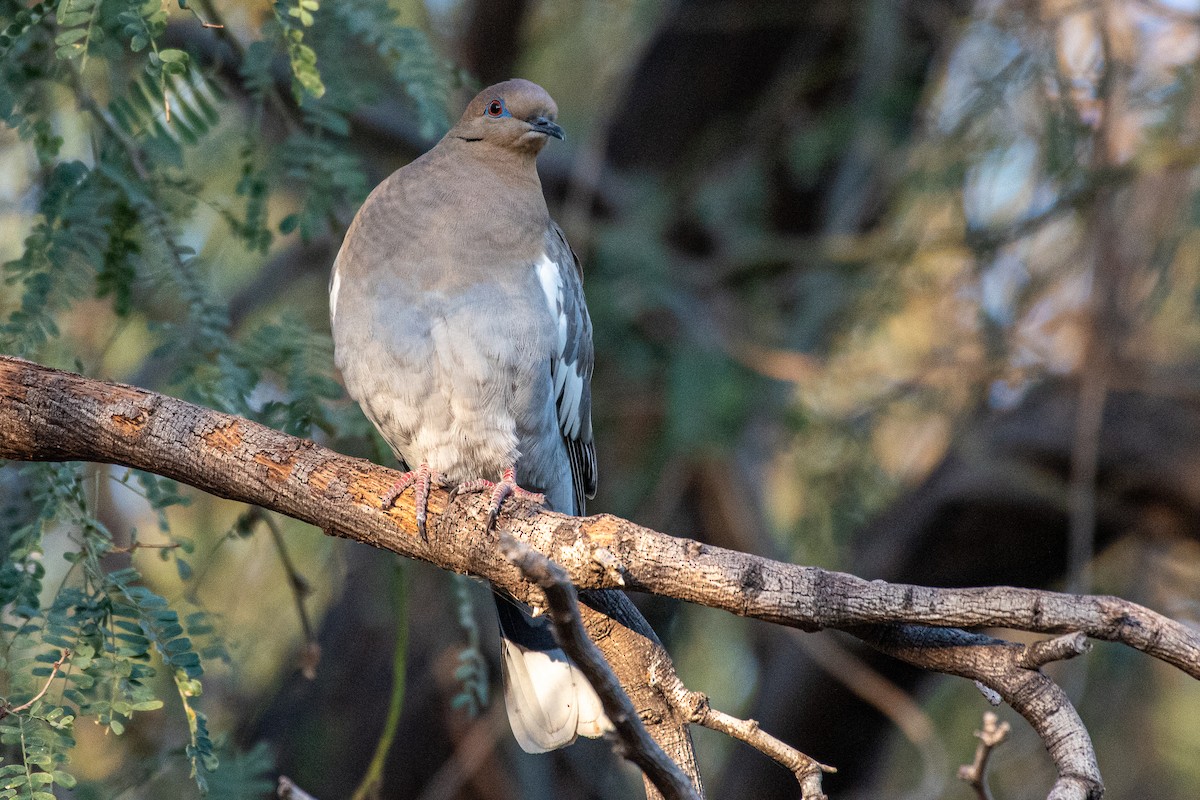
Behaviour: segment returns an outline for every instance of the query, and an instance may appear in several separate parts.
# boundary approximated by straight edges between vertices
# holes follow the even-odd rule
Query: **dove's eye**
[[[493,117],[499,117],[503,115],[505,109],[501,100],[497,99],[493,99],[488,105],[486,109],[487,115]]]

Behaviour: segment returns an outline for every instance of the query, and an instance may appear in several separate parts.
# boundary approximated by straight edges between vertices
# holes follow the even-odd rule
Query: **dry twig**
[[[997,746],[1006,740],[1011,728],[1007,721],[1002,722],[995,713],[989,711],[984,713],[982,729],[973,733],[979,740],[972,764],[961,766],[958,772],[958,777],[972,787],[980,800],[992,800],[992,795],[987,787],[986,773],[991,754]]]
[[[317,667],[321,656],[321,651],[314,627],[307,612],[306,599],[312,592],[312,587],[306,578],[300,572],[287,547],[281,526],[265,509],[256,506],[248,513],[247,522],[262,522],[269,530],[274,545],[286,574],[300,622],[305,642],[299,661],[301,674],[308,680],[315,680]]]
[[[63,665],[72,656],[72,651],[68,649],[62,649],[59,659],[52,665],[51,672],[45,683],[37,694],[25,703],[15,707],[4,706],[0,708],[0,720],[14,713],[19,713],[28,709],[45,695]]]
[[[686,689],[678,679],[674,678],[669,693],[677,707],[686,710],[689,721],[719,732],[746,743],[763,753],[793,773],[800,785],[802,793],[802,800],[829,800],[823,792],[821,777],[823,773],[835,773],[837,769],[819,762],[762,730],[757,721],[752,719],[742,720],[712,708],[704,694]]]
[[[671,760],[645,729],[632,703],[598,648],[587,635],[580,613],[576,591],[565,571],[547,558],[505,532],[500,533],[500,551],[519,569],[526,579],[535,584],[544,594],[547,611],[556,639],[563,650],[580,668],[600,697],[605,712],[615,729],[618,753],[639,767],[667,800],[699,800],[700,794],[677,764]]]

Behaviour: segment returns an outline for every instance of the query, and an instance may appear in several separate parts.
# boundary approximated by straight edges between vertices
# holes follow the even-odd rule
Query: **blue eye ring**
[[[485,107],[485,114],[490,117],[498,118],[509,114],[503,100],[500,98],[493,98]]]

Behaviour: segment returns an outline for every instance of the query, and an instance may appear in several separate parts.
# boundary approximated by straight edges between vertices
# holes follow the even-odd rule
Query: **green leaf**
[[[163,707],[163,701],[156,699],[152,700],[147,700],[132,704],[131,709],[133,711],[150,711],[159,709]]]
[[[75,787],[77,783],[77,779],[69,773],[58,770],[52,772],[54,782],[65,788],[70,789]]]
[[[88,35],[88,30],[81,28],[75,28],[61,32],[55,38],[55,44],[60,45],[67,45],[76,43],[83,39]]]

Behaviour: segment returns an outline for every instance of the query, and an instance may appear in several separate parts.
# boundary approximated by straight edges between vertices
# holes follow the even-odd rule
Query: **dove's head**
[[[483,141],[503,148],[536,154],[550,137],[564,139],[564,131],[555,123],[557,107],[554,101],[542,87],[523,79],[512,79],[486,88],[475,96],[450,134],[468,142]]]

